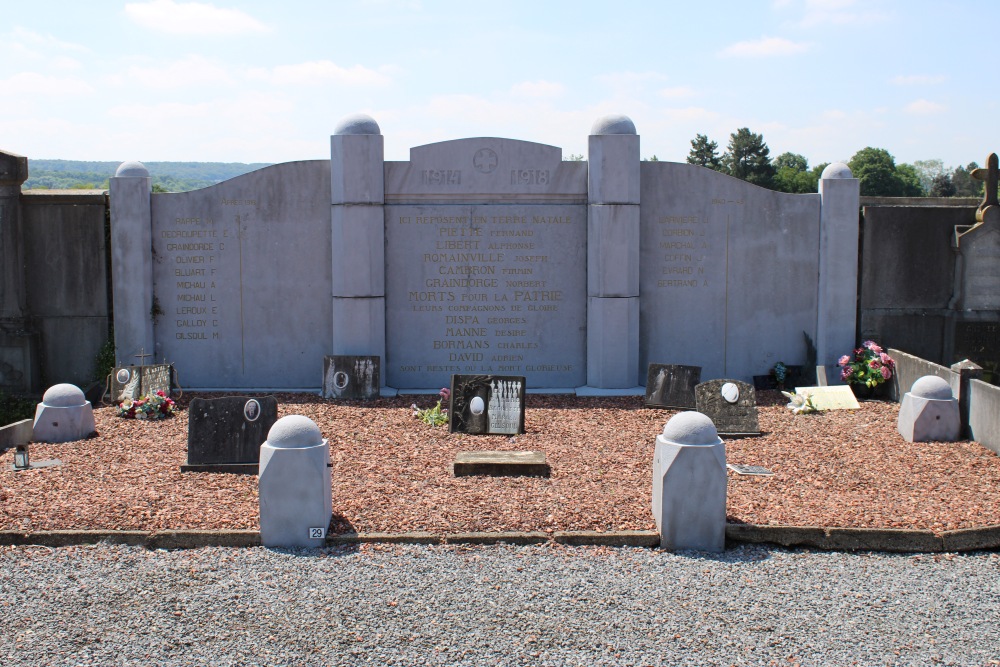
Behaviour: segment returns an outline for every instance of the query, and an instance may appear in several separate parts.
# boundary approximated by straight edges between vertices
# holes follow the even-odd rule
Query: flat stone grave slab
[[[811,387],[796,387],[795,393],[804,396],[810,396],[814,405],[818,411],[853,409],[860,409],[860,405],[849,385],[833,385],[835,386]]]
[[[727,464],[727,467],[738,474],[745,475],[772,476],[773,472],[765,467],[756,465],[732,464]]]
[[[473,434],[503,434],[514,435],[524,433],[525,391],[526,382],[524,376],[472,375],[453,375],[449,403],[449,432]]]
[[[688,410],[694,410],[696,406],[695,388],[700,382],[702,368],[698,366],[654,364],[648,364],[645,403],[646,407],[670,408]]]
[[[380,397],[380,358],[376,356],[333,355],[324,357],[323,385],[322,394],[323,398],[346,399],[372,399]]]
[[[754,386],[737,380],[725,379],[716,379],[697,385],[696,390],[697,411],[711,418],[720,436],[739,437],[760,436],[755,391]]]
[[[211,399],[193,398],[189,406],[188,451],[187,464],[181,466],[181,472],[205,472],[247,474],[258,474],[260,445],[264,443],[271,427],[277,420],[277,399],[273,396],[254,398],[243,396],[234,396]]]
[[[475,452],[459,452],[453,465],[454,476],[523,476],[550,477],[550,467],[546,460],[546,453],[539,451],[479,451]]]
[[[173,370],[172,364],[160,364],[136,366],[118,367],[113,370],[111,377],[111,394],[112,400],[116,405],[127,399],[135,400],[143,396],[151,395],[162,390],[169,396],[172,388]]]

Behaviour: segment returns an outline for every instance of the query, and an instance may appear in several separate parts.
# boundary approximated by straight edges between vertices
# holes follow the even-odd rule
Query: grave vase
[[[868,400],[887,400],[889,384],[884,382],[871,388],[865,383],[852,383],[850,386],[855,396],[859,401]]]

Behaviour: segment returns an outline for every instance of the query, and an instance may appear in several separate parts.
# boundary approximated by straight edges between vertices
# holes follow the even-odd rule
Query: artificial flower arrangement
[[[411,405],[415,416],[419,418],[427,424],[433,426],[445,425],[448,421],[448,412],[447,408],[442,408],[442,402],[450,400],[450,390],[447,388],[442,388],[439,393],[440,397],[435,406],[427,409],[421,410],[414,404]]]
[[[843,355],[837,364],[842,368],[841,375],[844,382],[853,385],[862,385],[873,388],[891,379],[895,370],[895,362],[882,348],[873,341],[869,340],[864,342],[861,347],[854,350],[853,358],[849,355]]]
[[[126,399],[118,405],[119,416],[129,419],[148,420],[163,419],[173,415],[176,403],[162,390],[158,390],[154,395],[141,397],[137,399]]]

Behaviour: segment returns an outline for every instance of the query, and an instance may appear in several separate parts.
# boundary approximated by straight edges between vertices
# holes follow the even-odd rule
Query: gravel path
[[[0,549],[0,658],[2,665],[529,665],[1000,665],[1000,553],[921,555],[814,553],[746,545],[717,556],[638,549],[539,547],[364,546],[360,548],[297,552],[216,548],[168,552],[101,545],[71,548],[7,547]]]

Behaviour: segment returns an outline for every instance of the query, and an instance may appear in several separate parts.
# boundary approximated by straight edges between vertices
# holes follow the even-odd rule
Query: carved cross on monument
[[[981,221],[983,212],[987,207],[994,206],[1000,206],[998,202],[998,157],[996,153],[992,153],[987,159],[987,167],[973,170],[969,175],[978,180],[985,181],[984,199],[979,206],[977,216]]]

